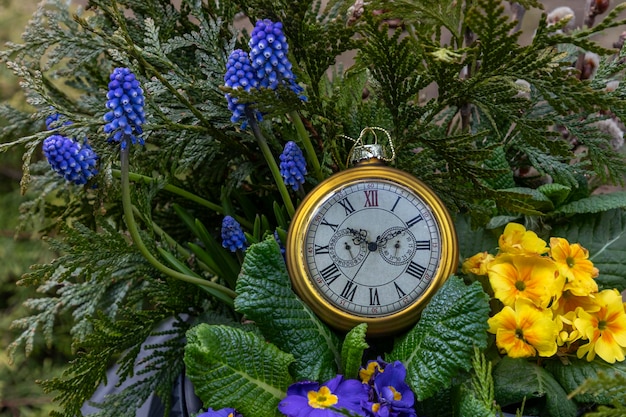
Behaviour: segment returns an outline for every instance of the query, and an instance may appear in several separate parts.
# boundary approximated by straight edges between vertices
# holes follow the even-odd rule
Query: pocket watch
[[[346,331],[363,322],[368,324],[368,336],[385,336],[401,331],[417,321],[420,312],[430,298],[449,276],[456,271],[458,263],[458,243],[452,219],[442,202],[433,191],[422,182],[405,172],[385,165],[396,155],[387,131],[392,158],[387,158],[382,144],[363,144],[363,134],[381,128],[365,128],[351,151],[352,161],[357,165],[330,177],[313,189],[302,201],[295,213],[288,231],[285,253],[289,275],[294,290],[318,317],[337,330]]]

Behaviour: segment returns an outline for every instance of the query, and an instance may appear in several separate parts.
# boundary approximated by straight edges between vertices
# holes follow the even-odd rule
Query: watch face
[[[428,187],[403,171],[373,163],[344,171],[331,177],[312,190],[301,203],[292,220],[286,246],[286,260],[293,288],[320,318],[338,329],[347,330],[362,322],[368,323],[368,335],[391,334],[415,322],[426,302],[449,275],[456,271],[458,260],[458,244],[452,221],[442,202]]]
[[[382,317],[402,310],[420,298],[430,285],[440,263],[441,255],[441,232],[430,208],[420,197],[406,187],[390,181],[382,180],[372,181],[354,181],[338,190],[319,203],[316,212],[305,233],[306,265],[314,284],[326,300],[342,310],[358,316],[369,317]]]

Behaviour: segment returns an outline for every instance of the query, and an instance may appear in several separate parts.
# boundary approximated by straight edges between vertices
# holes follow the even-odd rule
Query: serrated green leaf
[[[618,209],[591,215],[582,215],[571,217],[567,223],[555,226],[551,235],[565,238],[571,243],[579,243],[589,251],[590,259],[599,270],[600,274],[596,280],[601,288],[616,288],[620,291],[626,290],[626,258],[624,254],[626,250],[626,211]]]
[[[368,348],[369,346],[366,341],[367,323],[362,323],[350,330],[347,334],[342,345],[341,355],[343,375],[347,378],[357,378],[362,363],[364,350]]]
[[[564,205],[558,208],[554,213],[559,214],[576,214],[597,213],[619,208],[626,208],[626,192],[612,192],[614,193],[593,195]]]
[[[566,200],[569,195],[571,191],[571,187],[557,183],[553,183],[549,184],[543,184],[536,189],[550,199],[553,203],[555,207],[557,207]]]
[[[617,362],[613,364],[608,363],[598,358],[591,362],[573,357],[566,363],[559,361],[550,361],[546,363],[546,370],[548,370],[568,393],[574,392],[580,386],[588,379],[597,378],[599,371],[609,375],[620,374],[622,378],[626,379],[626,362]],[[574,397],[577,401],[585,403],[611,404],[614,398],[603,393],[581,392]]]
[[[186,346],[184,359],[188,376],[194,385],[196,393],[207,407],[219,408],[232,407],[247,416],[270,417],[277,417],[281,415],[277,409],[278,403],[284,398],[287,388],[292,381],[287,369],[294,359],[292,355],[285,353],[252,333],[229,326],[211,325],[203,323],[191,329],[187,334],[188,341]]]
[[[569,400],[565,391],[549,372],[539,366],[524,359],[512,359],[506,355],[495,367],[493,373],[495,385],[495,395],[497,403],[503,407],[522,403],[525,398],[527,402],[534,398],[541,398],[537,407],[541,410],[539,415],[547,417],[576,417],[577,408],[573,401]]]
[[[471,369],[475,346],[481,348],[486,347],[487,339],[486,335],[489,310],[488,297],[482,290],[480,284],[476,282],[467,287],[460,278],[454,276],[449,278],[428,304],[416,326],[403,337],[388,356],[387,361],[401,360],[407,368],[407,382],[415,392],[417,400],[423,400],[433,395],[438,391],[449,386],[454,376],[462,369],[467,370]]]
[[[330,379],[337,374],[340,362],[340,342],[336,335],[323,323],[315,315],[292,291],[284,260],[277,243],[271,236],[264,241],[254,245],[247,250],[240,277],[237,282],[235,308],[257,324],[266,338],[284,351],[293,354],[297,361],[293,365],[293,376],[299,380],[307,379],[321,381]]]
[[[527,196],[529,197],[523,201],[529,204],[535,209],[543,212],[547,212],[553,210],[554,208],[553,202],[545,195],[541,192],[535,189],[530,188],[518,187],[510,188],[504,190],[500,190],[501,192],[505,192]]]

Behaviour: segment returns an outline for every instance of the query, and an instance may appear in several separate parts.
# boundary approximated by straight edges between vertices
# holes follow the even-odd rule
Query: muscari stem
[[[255,117],[251,109],[246,109],[246,115],[250,126],[272,174],[286,208],[289,217],[292,218],[295,212],[295,209],[291,200],[290,196],[280,172],[279,168],[269,147],[266,140],[262,134]]]
[[[128,138],[124,138],[122,147],[120,160],[121,164],[121,185],[122,201],[124,217],[126,223],[131,237],[134,243],[140,252],[149,263],[156,269],[166,275],[179,280],[204,287],[223,294],[228,298],[234,300],[236,293],[228,288],[219,284],[203,279],[184,274],[170,268],[160,262],[149,250],[145,245],[141,237],[136,223],[134,218],[130,192],[129,169],[129,154],[130,142]],[[235,303],[230,303],[231,308]]]
[[[225,214],[225,210],[222,206],[207,200],[181,188],[170,184],[165,184],[162,189],[164,190],[180,196],[221,214]],[[131,172],[128,173],[130,181],[138,182],[142,182],[149,184],[156,182],[155,178]],[[252,223],[243,217],[236,215],[232,216],[245,228],[250,230],[254,227]],[[113,168],[111,171],[113,177],[120,178],[121,176],[121,171]]]
[[[288,113],[294,124],[299,137],[302,144],[305,149],[305,151],[312,166],[315,177],[320,181],[324,179],[323,175],[321,171],[321,167],[318,159],[309,136],[298,112],[294,110]]]

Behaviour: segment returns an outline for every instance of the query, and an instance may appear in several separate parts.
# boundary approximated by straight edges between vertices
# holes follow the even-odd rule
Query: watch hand
[[[361,228],[358,232],[356,229],[351,228],[347,228],[348,231],[352,234],[353,238],[353,242],[355,245],[359,245],[362,243],[368,243],[366,237],[367,239],[367,231],[362,229]]]
[[[399,235],[408,229],[409,228],[404,228],[395,231],[384,237],[384,239],[380,239],[382,238],[380,237],[385,235],[384,232],[381,236],[377,237],[377,243],[382,246],[383,245],[393,238]]]

